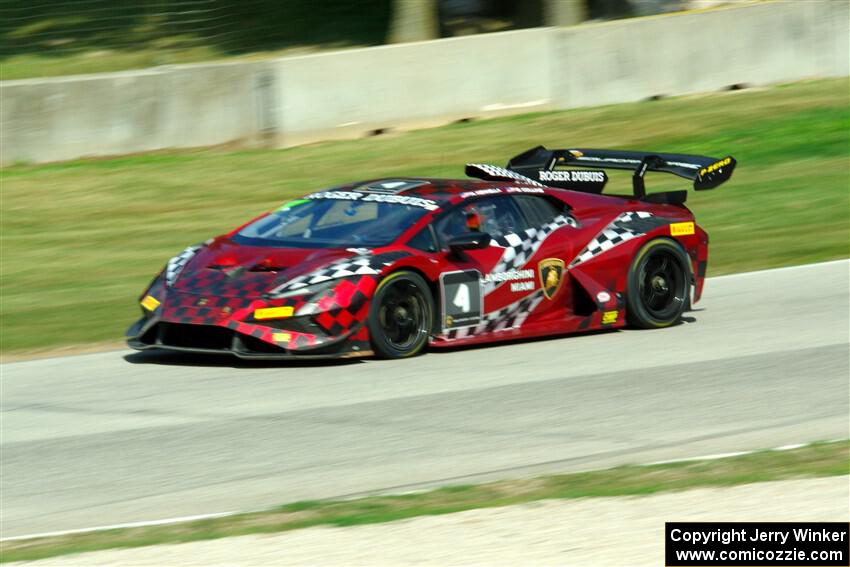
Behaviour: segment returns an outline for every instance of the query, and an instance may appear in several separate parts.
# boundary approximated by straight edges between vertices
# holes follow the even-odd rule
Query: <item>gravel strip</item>
[[[152,565],[191,566],[228,565],[533,565],[663,565],[663,530],[665,521],[847,521],[850,517],[850,476],[824,478],[763,483],[724,488],[699,489],[648,496],[552,500],[500,508],[472,510],[448,515],[421,517],[390,523],[341,528],[319,527],[275,534],[245,536],[198,542],[106,551],[9,564],[36,566],[147,566]]]

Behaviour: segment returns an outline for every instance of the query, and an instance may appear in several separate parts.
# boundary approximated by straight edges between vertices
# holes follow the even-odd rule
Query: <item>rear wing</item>
[[[507,165],[507,169],[551,186],[600,194],[607,180],[607,176],[592,176],[593,171],[556,170],[556,167],[588,167],[592,168],[632,170],[633,193],[636,198],[642,199],[646,197],[644,174],[649,171],[670,173],[693,181],[694,190],[713,189],[729,179],[736,165],[736,160],[730,156],[719,158],[695,155],[577,148],[552,150],[539,145],[511,159]]]

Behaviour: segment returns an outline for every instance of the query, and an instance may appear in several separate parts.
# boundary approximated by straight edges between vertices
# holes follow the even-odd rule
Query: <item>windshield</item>
[[[415,204],[401,204],[397,202],[381,202],[363,200],[374,195],[345,193],[353,198],[327,197],[330,192],[311,195],[306,199],[290,202],[273,213],[246,226],[232,239],[239,244],[262,246],[316,248],[373,247],[385,246],[395,241],[403,231],[411,226],[431,209],[431,205],[423,205],[423,199],[408,201]]]

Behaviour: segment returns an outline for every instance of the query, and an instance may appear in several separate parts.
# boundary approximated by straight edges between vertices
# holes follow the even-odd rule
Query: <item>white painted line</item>
[[[788,444],[790,445],[785,445],[778,447],[773,450],[777,451],[784,451],[791,450],[803,447],[806,445],[804,444]]]
[[[678,463],[682,462],[699,461],[716,460],[733,457],[741,456],[753,453],[757,451],[742,451],[738,452],[732,452],[713,454],[694,457],[690,457],[671,459],[651,462],[641,466],[652,466],[656,465]]]
[[[119,529],[183,523],[198,520],[219,518],[241,514],[260,512],[265,510],[254,510],[255,511],[232,512],[222,512],[149,521],[145,521],[60,531],[49,532],[1,538],[0,542],[77,534]],[[831,439],[831,440],[807,443],[790,444],[768,449],[722,453],[702,456],[657,461],[640,465],[647,466],[684,462],[714,460],[756,453],[766,451],[786,451],[804,447],[815,444],[827,444],[847,441],[844,439]],[[392,494],[415,494],[429,491],[435,488],[425,488]],[[343,500],[355,500],[363,496],[359,496]]]
[[[179,517],[157,520],[134,522],[69,530],[48,532],[0,538],[0,542],[58,536],[86,533],[109,530],[162,525],[190,522],[198,520],[211,519],[236,515],[243,512],[220,512],[214,513]]]
[[[708,277],[707,280],[733,279],[732,278],[766,274],[773,272],[791,271],[809,268],[814,268],[842,263],[846,263],[850,268],[850,259],[842,259],[838,260],[815,263],[798,265],[744,272]]]
[[[769,451],[782,452],[805,447],[816,444],[828,444],[846,441],[846,439],[833,439],[824,441],[790,444],[772,448],[746,451],[733,452],[713,454],[694,457],[688,457],[656,461],[639,465],[642,466],[652,466],[656,465],[696,461],[701,461],[714,460],[751,454]]]
[[[527,108],[544,105],[548,103],[549,99],[539,99],[521,103],[507,104],[502,104],[498,103],[485,105],[479,109],[484,112],[514,109],[523,108]]]

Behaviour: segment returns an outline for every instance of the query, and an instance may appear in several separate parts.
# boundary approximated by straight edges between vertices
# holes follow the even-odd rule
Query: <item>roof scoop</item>
[[[237,258],[230,256],[225,256],[216,259],[206,266],[208,269],[231,273],[235,270],[253,272],[279,272],[288,269],[290,266],[284,266],[276,262],[269,258],[265,258],[257,262],[252,263],[250,262],[240,263]]]
[[[222,270],[228,270],[238,265],[239,263],[235,256],[222,256],[215,259],[214,261],[207,265],[207,269]]]
[[[281,272],[289,267],[281,265],[280,260],[276,261],[270,257],[266,257],[253,265],[248,271],[254,272]]]
[[[273,263],[263,263],[261,262],[251,267],[249,271],[254,272],[278,272],[286,270],[289,266],[283,266],[277,265]]]

